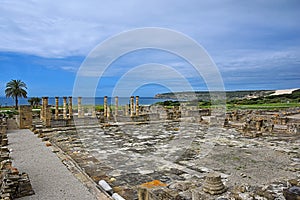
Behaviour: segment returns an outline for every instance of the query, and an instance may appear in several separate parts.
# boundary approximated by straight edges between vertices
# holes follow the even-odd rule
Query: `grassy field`
[[[298,103],[268,103],[264,104],[258,104],[246,105],[228,104],[226,105],[228,110],[241,109],[280,109],[296,107],[300,107],[300,104]]]
[[[226,106],[227,110],[246,109],[264,109],[268,110],[277,109],[283,109],[296,107],[300,107],[300,103],[290,102],[292,103],[267,103],[247,104],[239,104],[227,103]],[[13,113],[17,113],[17,109],[16,111],[14,107],[0,107],[0,112],[2,112],[7,113],[5,112]],[[208,104],[199,103],[199,108],[206,109],[208,109],[216,106],[212,106]],[[96,111],[103,111],[104,108],[103,105],[96,105],[95,108]],[[90,105],[85,105],[84,108],[86,113],[89,109],[94,109],[94,106]],[[110,108],[111,110],[115,110],[115,106],[111,104]],[[168,108],[172,108],[174,106],[172,105],[163,105]],[[76,105],[72,107],[75,111],[79,108]],[[123,107],[119,106],[118,110],[121,110],[122,108]],[[59,110],[60,109],[64,108],[61,106],[59,106]],[[37,110],[41,107],[37,107],[39,108],[33,110]],[[177,103],[176,106],[178,106]]]

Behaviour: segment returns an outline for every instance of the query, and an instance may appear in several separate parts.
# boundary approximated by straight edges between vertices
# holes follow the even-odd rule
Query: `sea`
[[[82,104],[85,105],[103,105],[104,103],[104,97],[82,97]],[[162,102],[167,100],[169,99],[162,99],[151,97],[139,97],[139,104],[142,105],[151,105],[158,102]],[[0,107],[9,106],[14,106],[15,102],[13,98],[0,97]],[[120,106],[124,105],[129,104],[130,100],[130,97],[119,97],[118,101]],[[26,98],[19,98],[19,105],[29,105],[28,100],[30,97]],[[108,104],[110,105],[114,105],[115,103],[115,98],[113,97],[108,97]],[[55,105],[55,97],[49,97],[48,102],[49,105]],[[73,97],[72,103],[77,106],[77,98]],[[59,99],[59,105],[63,105],[63,99],[61,96]]]

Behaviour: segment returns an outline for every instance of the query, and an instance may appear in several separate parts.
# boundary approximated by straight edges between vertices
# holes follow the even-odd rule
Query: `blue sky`
[[[121,32],[137,28],[150,27],[159,27],[171,29],[182,33],[192,38],[206,50],[218,68],[222,76],[226,90],[261,89],[287,89],[300,87],[300,28],[299,24],[300,14],[300,4],[298,0],[241,1],[237,0],[209,1],[190,0],[186,1],[157,0],[151,1],[132,0],[128,1],[84,1],[30,0],[26,1],[0,0],[0,96],[4,96],[5,84],[12,79],[20,79],[27,83],[29,96],[68,96],[72,94],[74,82],[79,68],[90,52],[103,41]],[[207,90],[206,85],[201,77],[195,76],[191,66],[185,61],[167,52],[145,49],[124,55],[111,64],[105,77],[102,77],[96,93],[97,96],[109,95],[120,78],[130,69],[142,65],[151,68],[147,63],[158,63],[170,67],[186,69],[177,71],[189,81],[194,90]],[[147,85],[141,85],[135,93],[142,96],[153,96],[157,93],[167,91],[170,89],[153,81]],[[168,84],[176,84],[177,78],[170,75]],[[155,71],[158,81],[160,76],[165,77]],[[139,79],[145,78],[145,74],[141,73]],[[174,91],[180,91],[180,86]]]

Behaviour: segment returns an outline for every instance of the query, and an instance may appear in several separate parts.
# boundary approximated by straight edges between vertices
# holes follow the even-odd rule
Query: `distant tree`
[[[15,107],[17,110],[18,106],[18,97],[22,97],[27,98],[27,90],[26,92],[27,87],[25,83],[23,81],[19,80],[12,80],[6,84],[6,88],[5,93],[6,93],[6,97],[12,97],[15,101]]]
[[[29,104],[35,108],[39,106],[41,101],[41,98],[37,97],[33,97],[29,99],[28,98],[28,102],[31,103]]]

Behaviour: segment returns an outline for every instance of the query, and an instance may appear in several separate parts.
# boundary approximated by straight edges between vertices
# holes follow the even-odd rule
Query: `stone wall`
[[[17,123],[20,129],[22,129],[31,128],[32,124],[32,107],[30,106],[19,106],[19,116],[17,116]]]
[[[246,134],[255,132],[256,133],[276,133],[274,132],[281,133],[291,133],[296,134],[300,133],[300,116],[299,118],[300,110],[297,108],[290,108],[285,110],[269,110],[271,111],[263,110],[239,110],[230,112],[226,114],[226,126],[240,127],[239,129]]]
[[[7,132],[7,120],[4,116],[0,116],[0,142],[1,146],[0,159],[0,195],[1,199],[9,200],[34,194],[28,175],[25,173],[20,174],[17,168],[12,166],[12,162],[9,155],[10,152],[7,146],[8,145]],[[28,113],[29,110],[28,105],[25,109],[19,108],[19,111],[25,111],[25,114],[21,115],[20,120],[20,125],[24,127],[28,126],[26,119],[29,119],[29,123],[30,121],[30,117],[28,117]],[[25,123],[22,122],[24,119]]]

